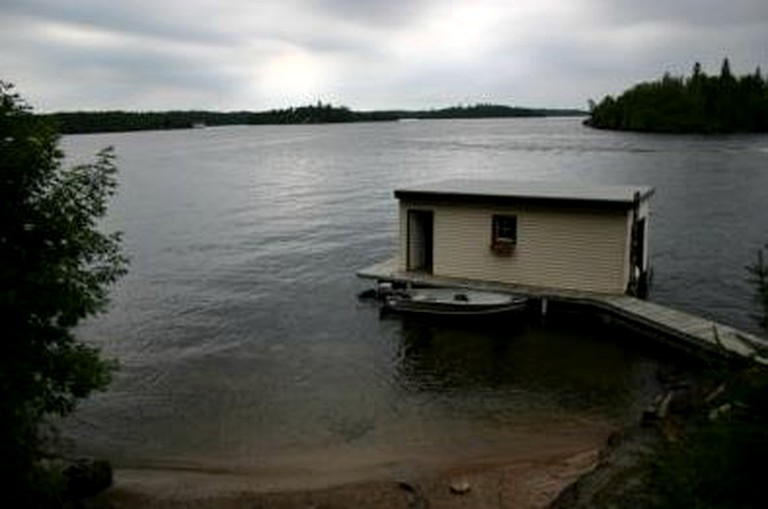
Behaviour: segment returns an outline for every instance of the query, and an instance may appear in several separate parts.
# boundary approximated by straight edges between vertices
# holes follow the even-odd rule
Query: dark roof
[[[641,201],[651,196],[654,192],[653,188],[646,186],[590,184],[581,182],[560,182],[497,180],[451,180],[420,185],[395,190],[395,197],[400,198],[446,198],[470,201],[486,200],[501,201],[549,201],[582,202],[631,205],[636,197]]]

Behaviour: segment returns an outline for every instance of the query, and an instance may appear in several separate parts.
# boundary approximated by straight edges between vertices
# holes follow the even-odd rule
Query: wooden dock
[[[419,272],[404,272],[397,270],[397,259],[390,259],[359,271],[357,275],[362,278],[417,285],[441,287],[459,287],[472,289],[507,292],[527,295],[541,302],[544,312],[549,301],[580,305],[605,314],[630,326],[674,342],[685,347],[702,349],[723,355],[739,358],[750,358],[768,366],[768,340],[723,324],[692,314],[673,309],[667,306],[625,295],[605,294],[487,282],[441,277]]]

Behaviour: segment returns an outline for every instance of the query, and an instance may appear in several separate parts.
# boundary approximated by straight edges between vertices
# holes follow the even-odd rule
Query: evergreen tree
[[[724,81],[728,81],[733,79],[733,75],[731,73],[729,59],[725,58],[722,63],[721,67],[720,80],[724,82]]]
[[[666,73],[660,81],[636,84],[617,98],[608,96],[590,110],[590,118],[584,123],[599,128],[662,132],[765,132],[768,128],[768,88],[758,68],[755,73],[737,78],[731,72],[728,58],[722,62],[720,76],[706,76],[698,62],[694,64],[691,77],[685,80]]]

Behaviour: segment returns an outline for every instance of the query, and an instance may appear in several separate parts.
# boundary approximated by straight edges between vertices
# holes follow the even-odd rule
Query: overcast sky
[[[260,110],[324,101],[357,109],[425,108],[482,102],[541,107],[585,107],[588,99],[619,93],[637,81],[656,79],[666,71],[686,75],[696,60],[710,73],[718,73],[721,60],[728,55],[734,74],[750,73],[758,66],[768,71],[768,0],[0,0],[0,79],[11,82],[38,111],[94,109],[158,110],[175,109]]]

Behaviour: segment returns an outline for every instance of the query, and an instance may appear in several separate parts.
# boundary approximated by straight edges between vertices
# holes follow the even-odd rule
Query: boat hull
[[[523,311],[527,306],[527,298],[519,296],[498,293],[486,292],[465,291],[461,289],[428,289],[399,292],[384,299],[383,310],[400,313],[409,313],[439,316],[485,316]]]

